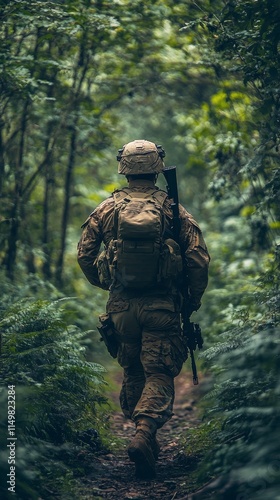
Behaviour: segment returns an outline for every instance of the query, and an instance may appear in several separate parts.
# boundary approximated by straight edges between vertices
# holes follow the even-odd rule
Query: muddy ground
[[[134,427],[133,423],[124,418],[121,411],[114,413],[112,424],[112,429],[115,436],[120,439],[123,444],[117,447],[117,452],[101,453],[96,457],[94,468],[83,480],[83,484],[80,499],[137,500],[179,500],[192,498],[191,493],[197,489],[194,472],[197,467],[200,456],[188,455],[184,452],[183,443],[188,434],[188,429],[198,426],[200,421],[197,406],[197,402],[200,396],[201,384],[193,387],[191,374],[183,372],[175,379],[176,389],[176,395],[174,407],[174,416],[157,434],[161,446],[161,450],[157,464],[157,471],[156,478],[150,481],[144,481],[136,480],[134,476],[134,464],[129,461],[126,451],[127,446],[134,433]],[[110,395],[114,401],[118,403],[118,396],[117,392]]]

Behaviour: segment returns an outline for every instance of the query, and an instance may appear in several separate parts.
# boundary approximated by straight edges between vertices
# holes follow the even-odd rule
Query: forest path
[[[134,464],[130,462],[126,452],[126,448],[135,432],[134,423],[124,418],[121,412],[114,413],[113,420],[111,425],[113,433],[116,437],[121,439],[124,444],[122,448],[118,447],[118,451],[105,454],[99,454],[93,471],[83,480],[83,485],[88,493],[80,498],[120,500],[157,500],[161,499],[168,500],[179,500],[187,497],[188,493],[195,491],[196,487],[194,480],[187,476],[196,469],[199,457],[186,455],[183,450],[182,439],[186,439],[189,429],[197,426],[200,422],[196,405],[200,394],[199,386],[192,386],[192,375],[188,372],[183,372],[175,380],[176,395],[174,406],[174,417],[160,429],[157,434],[161,446],[161,450],[156,468],[156,478],[150,481],[136,480],[134,474]],[[118,394],[114,393],[110,396],[118,404]]]

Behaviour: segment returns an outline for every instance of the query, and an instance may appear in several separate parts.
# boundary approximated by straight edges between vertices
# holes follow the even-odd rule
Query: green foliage
[[[6,384],[13,379],[17,385],[22,444],[18,449],[21,475],[28,466],[24,457],[31,452],[33,463],[45,462],[43,474],[58,481],[65,476],[68,497],[72,487],[73,449],[78,445],[80,433],[91,427],[105,434],[106,412],[103,407],[101,366],[89,362],[106,356],[95,330],[98,315],[104,310],[106,294],[88,285],[76,262],[76,244],[80,235],[80,226],[92,209],[126,180],[117,177],[115,153],[122,144],[137,137],[143,137],[163,144],[167,152],[166,163],[178,165],[180,199],[201,225],[212,258],[209,287],[198,315],[208,349],[205,354],[206,365],[216,382],[205,404],[212,410],[205,425],[196,431],[192,441],[200,456],[216,442],[220,443],[204,462],[202,478],[219,477],[213,486],[215,499],[226,489],[227,495],[275,498],[278,485],[275,474],[279,461],[275,444],[279,439],[278,367],[279,345],[277,338],[279,302],[278,274],[279,188],[279,6],[276,0],[186,1],[160,0],[153,2],[134,1],[132,10],[127,0],[68,0],[64,1],[0,1],[0,114],[0,189],[2,208],[0,223],[0,257],[4,270],[14,281],[7,283],[3,275],[0,310],[3,338],[1,372]],[[64,312],[62,299],[66,295],[77,297]],[[32,481],[36,467],[31,466],[31,477],[22,475],[22,485]],[[26,498],[39,497],[36,488],[25,492]],[[86,346],[87,362],[80,346]]]
[[[54,484],[57,488],[63,477],[62,487],[67,489],[67,480],[73,480],[73,470],[84,467],[83,460],[77,465],[75,455],[85,451],[94,463],[94,454],[107,442],[109,410],[104,392],[104,368],[99,364],[86,361],[80,341],[87,334],[66,323],[68,311],[63,304],[74,299],[59,299],[54,301],[40,300],[35,301],[31,298],[8,300],[6,295],[1,307],[0,326],[2,339],[0,372],[1,378],[1,400],[5,409],[1,414],[1,441],[5,442],[7,438],[7,390],[10,385],[15,386],[16,400],[17,471],[19,475],[16,492],[21,493],[23,498],[35,498],[36,492],[45,490],[42,482],[47,481],[46,488],[50,486],[47,478],[51,475]],[[2,451],[0,458],[3,466],[3,473],[6,478],[7,452]]]
[[[102,383],[102,366],[95,363],[86,362],[83,358],[81,351],[80,340],[84,335],[72,327],[67,327],[62,318],[62,312],[58,307],[61,301],[55,302],[39,301],[35,302],[25,301],[16,303],[6,311],[0,322],[2,337],[2,352],[1,375],[4,384],[12,383],[30,387],[26,390],[27,402],[25,413],[21,418],[29,434],[57,443],[61,443],[74,437],[76,431],[95,424],[96,418],[96,405],[105,401],[98,386]]]
[[[160,1],[155,3],[136,1],[133,9],[127,9],[127,1],[100,2],[80,0],[76,2],[69,1],[63,2],[8,2],[0,11],[2,23],[0,29],[1,94],[0,109],[1,118],[0,149],[0,189],[3,199],[3,212],[1,220],[0,257],[9,276],[15,278],[15,266],[23,262],[29,272],[41,272],[45,279],[54,281],[61,287],[66,255],[69,245],[68,235],[72,221],[79,225],[91,210],[119,183],[116,172],[112,175],[112,159],[115,155],[115,142],[119,148],[121,139],[113,137],[123,135],[123,122],[119,123],[119,108],[138,95],[145,106],[145,99],[151,95],[153,109],[157,108],[156,98],[160,87],[161,95],[172,94],[173,85],[183,88],[185,78],[181,78],[180,72],[188,58],[182,50],[186,37],[178,31],[185,19],[198,14],[183,2]],[[176,57],[174,69],[167,61]],[[133,134],[137,131],[134,119]]]
[[[201,402],[203,417],[203,424],[186,438],[186,451],[197,454],[201,457],[197,485],[208,484],[197,494],[197,498],[211,498],[216,499],[245,497],[249,499],[262,498],[275,498],[279,489],[279,440],[280,434],[279,421],[279,306],[280,302],[279,279],[279,252],[272,259],[272,255],[262,262],[263,270],[246,288],[243,279],[225,284],[222,290],[224,296],[218,295],[219,290],[212,290],[207,299],[210,304],[219,300],[219,306],[214,314],[215,321],[212,325],[212,335],[207,337],[207,342],[212,344],[201,356],[207,376],[204,386],[204,397]]]
[[[201,466],[201,480],[211,477],[217,477],[204,490],[205,495],[214,494],[217,499],[226,497],[235,498],[243,494],[248,498],[273,498],[280,485],[278,472],[279,464],[279,440],[280,436],[279,417],[279,359],[280,353],[279,330],[279,305],[280,301],[279,278],[279,253],[277,252],[274,259],[267,259],[265,269],[259,277],[246,300],[240,301],[222,316],[220,326],[223,330],[218,340],[202,354],[207,371],[212,373],[212,388],[204,398],[204,417],[210,423],[208,439],[213,443],[209,450],[205,443],[205,457]]]
[[[206,422],[198,432],[197,440],[193,440],[194,448],[206,455],[201,468],[200,484],[215,477],[195,498],[276,498],[279,493],[279,286],[279,134],[279,56],[277,47],[279,43],[279,2],[243,1],[226,2],[223,10],[208,11],[200,24],[196,22],[191,26],[204,47],[206,39],[216,52],[210,51],[211,63],[216,58],[217,75],[220,80],[220,89],[188,119],[182,111],[180,118],[184,124],[191,124],[187,134],[194,159],[198,155],[208,161],[213,174],[210,184],[210,194],[217,203],[207,201],[210,215],[206,239],[212,256],[210,288],[204,299],[205,313],[202,318],[209,347],[203,355],[207,373],[212,373],[212,389],[203,401]],[[207,436],[204,445],[199,438],[205,431]]]
[[[248,498],[274,498],[275,491],[279,488],[279,477],[277,473],[279,462],[280,411],[279,402],[279,357],[280,353],[279,336],[279,328],[272,327],[264,328],[257,332],[252,332],[248,325],[238,332],[239,340],[237,339],[234,331],[227,335],[227,339],[221,345],[206,352],[206,359],[211,360],[212,370],[214,362],[218,368],[215,376],[215,388],[207,397],[209,407],[208,418],[216,418],[215,413],[223,420],[223,425],[220,431],[216,431],[212,439],[213,447],[205,459],[204,468],[220,478],[212,484],[215,491],[215,498],[224,498],[224,494],[236,499],[239,494],[246,494]]]

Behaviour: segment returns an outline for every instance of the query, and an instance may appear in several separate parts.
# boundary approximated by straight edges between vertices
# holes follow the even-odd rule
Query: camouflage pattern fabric
[[[180,245],[183,259],[185,264],[182,277],[182,284],[189,292],[191,302],[198,308],[200,304],[200,301],[208,282],[208,267],[210,259],[204,239],[200,229],[197,223],[189,213],[180,204],[180,219],[181,223],[180,240]],[[107,246],[114,237],[113,232],[114,223],[113,219],[114,209],[114,198],[111,196],[97,207],[88,218],[83,225],[83,230],[81,238],[78,244],[78,261],[81,268],[90,283],[100,288],[107,289],[100,282],[98,275],[97,260],[102,242]],[[155,189],[154,183],[144,180],[139,180],[130,183],[130,187],[125,191],[142,191],[146,193],[152,193]],[[166,199],[163,208],[166,219],[166,238],[172,238],[172,212],[170,199]]]
[[[110,292],[107,309],[118,332],[120,347],[118,353],[118,361],[125,372],[120,397],[121,406],[125,415],[134,420],[141,416],[152,417],[160,428],[171,417],[174,398],[174,379],[179,373],[186,358],[186,350],[181,336],[180,317],[180,305],[178,284],[173,282],[168,289],[154,289],[140,292],[124,290],[121,284],[115,283]],[[181,225],[179,240],[184,266],[180,283],[187,290],[192,310],[198,309],[208,281],[208,267],[210,258],[200,228],[192,216],[180,205],[179,210]],[[97,264],[102,241],[106,247],[114,237],[113,230],[114,198],[111,196],[97,207],[83,224],[83,231],[78,246],[78,262],[88,281],[97,287],[108,289],[100,283]],[[150,193],[156,189],[152,181],[141,179],[130,180],[129,187],[125,190]],[[163,208],[165,219],[165,230],[166,238],[172,238],[172,212],[170,199],[166,199]]]
[[[107,310],[118,332],[118,339],[120,343],[118,354],[118,361],[124,370],[124,377],[120,397],[121,406],[125,416],[134,420],[141,416],[150,417],[156,421],[158,428],[171,418],[174,398],[174,378],[180,373],[183,363],[187,357],[187,350],[183,342],[180,324],[179,306],[172,296],[151,295],[147,297],[137,297],[125,300],[117,295],[112,295],[107,304]]]
[[[163,170],[164,164],[158,152],[157,146],[153,143],[149,141],[143,140],[136,140],[124,145],[122,152],[121,157],[118,168],[118,173],[125,175],[133,175],[145,173],[159,173]]]

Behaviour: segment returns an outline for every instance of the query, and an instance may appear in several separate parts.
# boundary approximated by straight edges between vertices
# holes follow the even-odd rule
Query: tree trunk
[[[25,138],[27,127],[29,108],[31,102],[28,95],[23,105],[22,115],[20,123],[18,153],[15,165],[14,203],[10,215],[10,233],[8,237],[6,254],[3,260],[3,264],[6,269],[7,276],[12,280],[14,279],[17,253],[17,243],[19,239],[19,230],[22,218],[23,218],[22,204],[22,200],[24,189],[24,160]],[[33,55],[34,64],[30,71],[30,77],[32,78],[35,70],[35,66],[38,56],[40,29],[38,29],[36,34]]]
[[[64,257],[66,248],[66,239],[67,229],[69,218],[70,202],[72,182],[73,173],[75,161],[77,134],[78,115],[76,115],[70,142],[70,149],[65,181],[65,192],[63,212],[62,216],[61,233],[61,244],[56,266],[56,272],[55,274],[57,287],[62,285],[62,277],[64,261]]]
[[[65,191],[63,211],[62,216],[60,249],[56,265],[55,277],[57,286],[61,287],[63,283],[62,275],[63,276],[64,259],[66,247],[66,237],[69,220],[70,204],[73,174],[75,162],[77,143],[78,127],[80,108],[80,101],[82,85],[84,81],[89,65],[89,59],[88,54],[85,54],[85,50],[87,38],[87,32],[85,32],[80,48],[80,56],[75,71],[73,81],[73,90],[74,95],[72,109],[75,116],[70,138],[70,148],[65,180]],[[81,60],[83,64],[81,75],[79,79],[79,74],[81,67]]]
[[[18,236],[20,224],[21,212],[21,204],[23,189],[24,172],[23,171],[24,145],[27,122],[29,100],[26,100],[23,109],[21,124],[21,130],[19,146],[18,160],[15,169],[15,178],[14,201],[10,216],[10,233],[8,239],[7,251],[3,263],[3,264],[6,269],[7,275],[12,281],[14,278],[14,273],[16,261],[17,247]]]
[[[43,217],[42,240],[42,245],[44,253],[44,257],[45,259],[42,266],[43,276],[44,274],[45,279],[50,280],[52,276],[51,267],[51,256],[49,234],[49,224],[50,202],[50,198],[51,198],[50,194],[52,178],[51,171],[52,167],[51,162],[46,166],[45,181],[44,201],[43,210]]]
[[[0,198],[2,195],[3,186],[4,172],[5,165],[4,156],[4,149],[2,133],[2,129],[4,125],[4,123],[0,116]]]

